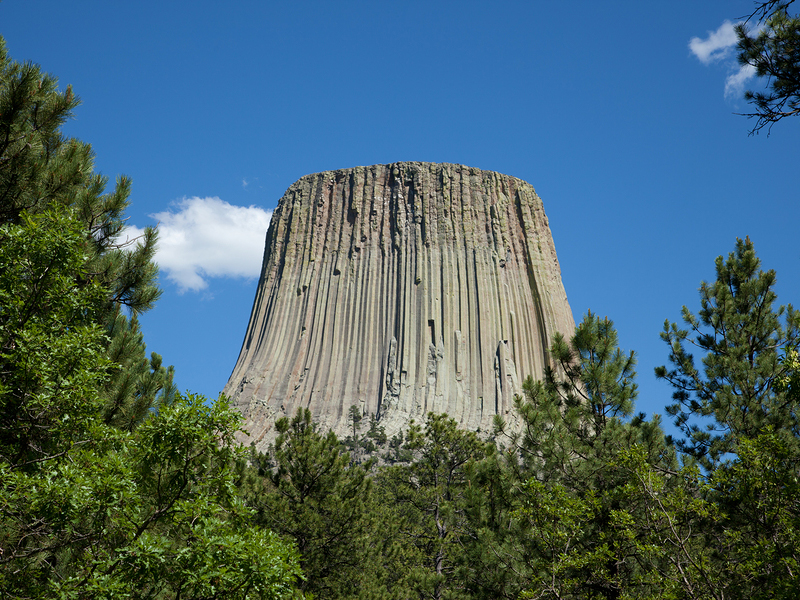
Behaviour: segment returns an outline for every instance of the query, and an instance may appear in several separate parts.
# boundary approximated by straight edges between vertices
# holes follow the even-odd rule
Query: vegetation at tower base
[[[383,499],[382,504],[394,507],[399,537],[405,541],[404,576],[401,583],[415,596],[434,599],[464,597],[463,584],[459,577],[460,555],[469,539],[470,528],[466,509],[471,466],[486,455],[486,444],[480,441],[475,433],[459,429],[455,420],[443,415],[429,413],[424,430],[414,423],[410,427],[406,446],[414,455],[410,464],[387,467],[377,478]]]
[[[156,234],[150,230],[134,248],[118,242],[129,187],[124,179],[111,194],[104,194],[105,180],[92,173],[91,149],[77,140],[64,140],[58,129],[77,101],[70,90],[58,92],[55,80],[34,66],[11,62],[0,39],[0,391],[0,596],[4,598],[280,598],[294,596],[294,582],[300,574],[295,549],[272,533],[248,526],[249,513],[236,492],[234,467],[243,452],[232,442],[241,418],[222,401],[208,405],[203,398],[174,394],[170,373],[155,354],[148,361],[135,315],[151,307],[158,295],[152,258]]]
[[[248,505],[257,508],[255,524],[278,528],[284,520],[287,539],[312,541],[307,547],[307,590],[328,598],[719,598],[794,598],[800,582],[797,570],[800,559],[800,456],[794,419],[798,409],[799,360],[792,344],[777,347],[769,397],[782,398],[772,419],[754,422],[750,428],[729,426],[725,412],[697,415],[721,428],[731,449],[712,462],[698,457],[691,434],[680,444],[668,443],[657,416],[650,419],[635,413],[636,386],[635,355],[620,351],[613,323],[589,312],[569,339],[556,335],[550,347],[551,365],[542,381],[527,380],[516,405],[524,428],[505,431],[501,421],[489,439],[458,429],[454,420],[442,414],[429,414],[424,424],[413,425],[402,436],[403,463],[357,463],[343,449],[353,442],[320,433],[304,410],[292,420],[281,419],[280,451],[255,459],[239,481]],[[718,273],[750,273],[727,287],[751,298],[738,306],[737,323],[763,322],[774,299],[759,303],[771,285],[748,287],[762,277],[751,243],[739,241],[734,253],[717,261]],[[328,571],[319,559],[326,535],[351,518],[331,555],[347,549],[360,559]],[[731,313],[723,320],[729,337],[723,353],[732,358],[752,336],[734,337]],[[732,377],[739,372],[733,362],[704,361]],[[321,482],[311,495],[301,498],[308,481]],[[707,298],[714,285],[705,285],[700,297]],[[342,580],[352,577],[358,586],[348,587]]]
[[[507,499],[508,522],[518,534],[487,539],[502,559],[498,567],[526,574],[518,581],[502,581],[502,585],[520,586],[529,597],[595,597],[599,598],[646,597],[657,589],[662,578],[636,541],[640,524],[640,507],[629,502],[634,476],[629,466],[619,458],[634,451],[648,468],[667,470],[676,469],[675,453],[666,446],[657,418],[648,423],[641,414],[630,418],[636,393],[635,355],[623,353],[617,346],[617,336],[612,323],[589,312],[569,342],[556,335],[550,350],[554,363],[539,383],[529,378],[524,385],[525,395],[518,399],[518,409],[525,424],[521,433],[510,434],[511,447],[505,456],[507,468],[513,473],[510,489],[499,497]]]
[[[300,589],[316,598],[349,598],[370,590],[380,590],[381,583],[375,563],[383,556],[382,528],[368,473],[370,465],[350,465],[350,455],[344,451],[333,432],[321,433],[317,425],[313,423],[309,409],[299,409],[294,419],[282,418],[276,424],[279,434],[272,454],[268,456],[254,452],[251,458],[252,467],[243,474],[242,492],[246,503],[255,511],[254,524],[283,535],[295,544],[300,553],[301,566],[306,578],[299,585]]]
[[[745,99],[755,107],[755,112],[744,115],[757,121],[750,133],[757,133],[766,126],[769,133],[774,124],[784,118],[800,115],[800,40],[800,15],[789,15],[788,8],[795,0],[770,0],[762,3],[757,3],[757,7],[746,21],[736,26],[740,64],[753,66],[758,76],[767,78],[768,89],[764,91],[745,91]],[[759,22],[759,27],[749,30],[749,21],[755,17]]]

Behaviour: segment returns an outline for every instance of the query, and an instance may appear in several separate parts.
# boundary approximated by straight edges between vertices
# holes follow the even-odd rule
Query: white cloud
[[[737,36],[734,28],[734,24],[726,19],[719,28],[713,32],[708,32],[708,37],[704,39],[697,37],[693,37],[688,44],[691,51],[702,63],[707,65],[728,58],[730,55],[731,51],[737,42]]]
[[[743,96],[747,82],[756,76],[756,69],[751,65],[747,64],[739,67],[737,71],[726,78],[725,87],[725,98],[740,98]]]
[[[727,20],[715,31],[708,33],[708,37],[704,39],[695,37],[690,40],[689,47],[692,53],[704,64],[720,63],[726,67],[729,73],[725,81],[724,96],[726,100],[741,98],[749,81],[756,76],[756,69],[750,65],[739,65],[737,60],[733,53],[738,41],[737,35],[734,29],[734,24]]]
[[[265,236],[272,212],[254,206],[246,207],[235,206],[215,197],[200,198],[193,197],[181,200],[175,204],[176,211],[170,210],[149,215],[158,221],[159,239],[157,253],[155,259],[163,273],[180,288],[181,294],[187,290],[198,291],[208,287],[207,278],[216,277],[252,278],[259,275],[263,253]],[[123,235],[132,237],[142,231],[132,226],[127,228]]]

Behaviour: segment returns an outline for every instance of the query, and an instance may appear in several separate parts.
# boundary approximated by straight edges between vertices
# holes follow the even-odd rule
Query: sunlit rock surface
[[[527,375],[540,376],[546,363],[546,349],[555,331],[571,334],[575,326],[560,277],[560,269],[542,202],[531,185],[513,177],[459,165],[405,162],[319,173],[303,177],[288,189],[275,211],[268,231],[261,277],[241,352],[225,391],[244,416],[249,437],[241,440],[263,448],[275,438],[274,421],[282,415],[293,416],[298,407],[309,407],[316,421],[343,436],[347,434],[349,408],[356,404],[364,414],[375,414],[390,436],[405,427],[412,418],[422,422],[427,411],[446,412],[468,429],[489,431],[496,413],[513,422],[513,398]]]

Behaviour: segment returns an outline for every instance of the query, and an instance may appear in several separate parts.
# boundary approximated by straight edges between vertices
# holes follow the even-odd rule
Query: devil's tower
[[[555,331],[570,335],[575,326],[562,283],[554,245],[542,204],[531,185],[513,177],[458,165],[408,162],[325,172],[303,177],[286,191],[273,215],[267,236],[261,277],[241,352],[225,391],[244,416],[250,439],[261,449],[274,438],[274,419],[308,406],[318,422],[344,436],[348,429],[348,413],[352,405],[377,416],[389,435],[405,427],[412,417],[421,422],[428,411],[445,412],[467,428],[489,430],[495,413],[509,418],[514,397],[526,375],[541,376],[547,359],[546,350]]]

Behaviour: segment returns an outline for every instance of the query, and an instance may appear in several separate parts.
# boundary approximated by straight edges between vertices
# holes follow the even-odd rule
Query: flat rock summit
[[[319,424],[343,436],[348,432],[351,405],[377,418],[389,436],[405,428],[412,418],[421,423],[429,411],[446,412],[465,428],[488,431],[497,413],[513,421],[513,398],[527,375],[540,377],[548,359],[546,350],[555,331],[570,335],[575,325],[561,279],[560,268],[542,202],[530,184],[510,176],[454,164],[401,162],[318,173],[303,177],[286,191],[273,215],[267,234],[262,272],[240,355],[224,392],[244,416],[249,437],[241,440],[263,450],[275,438],[274,423],[279,416],[293,416],[298,407],[308,407]]]

